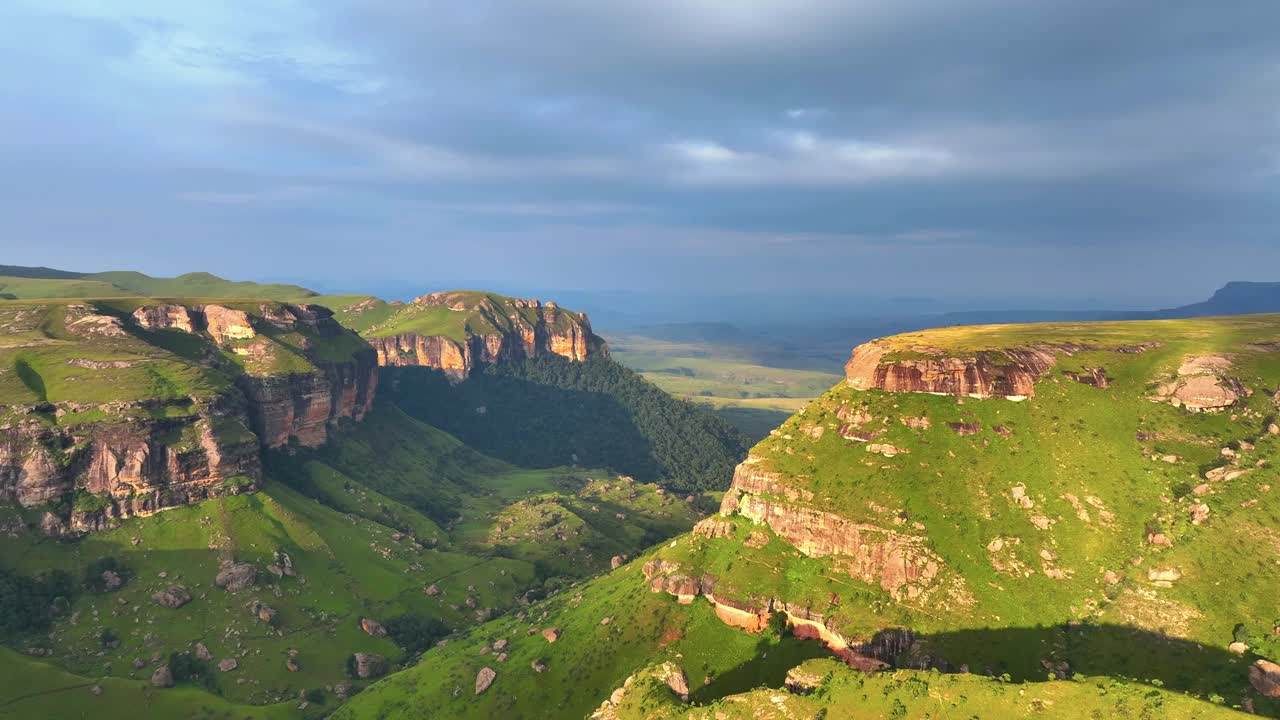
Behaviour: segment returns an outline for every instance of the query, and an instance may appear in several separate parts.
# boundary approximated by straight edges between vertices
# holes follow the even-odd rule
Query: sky
[[[1201,299],[1225,281],[1280,279],[1280,1],[916,0],[891,3],[859,0],[336,0],[177,2],[170,0],[6,0],[0,14],[0,262],[85,270],[134,269],[165,276],[199,269],[238,279],[297,281],[320,289],[406,294],[449,287],[681,297],[788,298],[852,306],[866,298],[927,297],[966,306],[994,302],[1155,307]]]

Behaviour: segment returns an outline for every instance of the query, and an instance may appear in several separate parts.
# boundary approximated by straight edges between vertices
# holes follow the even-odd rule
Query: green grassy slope
[[[1278,413],[1272,395],[1280,385],[1280,316],[1204,320],[952,328],[889,338],[886,343],[902,357],[924,356],[920,348],[962,355],[978,350],[1069,343],[1106,347],[1156,341],[1160,346],[1138,353],[1081,350],[1061,355],[1026,402],[856,390],[840,385],[810,404],[752,450],[758,468],[798,496],[765,498],[781,508],[817,510],[921,540],[939,562],[938,579],[917,598],[894,598],[878,585],[853,578],[830,558],[801,556],[787,541],[738,517],[731,537],[660,551],[692,572],[715,575],[717,595],[754,602],[774,596],[824,616],[828,625],[851,638],[868,638],[881,628],[906,627],[924,636],[928,651],[953,663],[1029,679],[1043,673],[1041,660],[1065,661],[1081,673],[1160,679],[1166,686],[1237,701],[1246,694],[1245,669],[1251,657],[1280,657],[1279,615],[1272,601],[1280,570],[1273,553],[1280,547],[1280,497],[1276,493],[1280,438],[1266,431]],[[1151,399],[1186,359],[1207,353],[1229,359],[1227,374],[1252,393],[1223,413],[1194,413]],[[848,419],[860,413],[867,419],[855,428],[901,451],[892,457],[869,451],[873,444],[841,437]],[[1065,374],[1102,366],[1112,381],[1106,389],[1079,383]],[[1206,480],[1206,474],[1218,467],[1246,471],[1231,480]],[[1171,569],[1181,574],[1165,588],[1149,573]],[[764,531],[768,545],[747,548],[744,541],[752,531]],[[1225,651],[1239,637],[1252,647],[1243,658]],[[975,434],[959,434],[950,424],[978,424]],[[903,419],[928,417],[929,428],[909,427]],[[1203,502],[1208,518],[1194,523],[1191,510]],[[1169,537],[1171,548],[1149,542],[1153,532]]]
[[[193,720],[277,720],[294,719],[309,716],[293,701],[267,706],[252,706],[235,703],[195,688],[177,688],[161,691],[154,689],[147,682],[110,677],[86,677],[65,672],[44,661],[26,657],[0,646],[0,673],[4,678],[4,687],[12,690],[0,693],[0,718],[19,720],[34,718],[98,718],[102,720],[135,720],[139,718],[189,718]]]
[[[309,301],[316,293],[300,286],[283,284],[265,284],[246,281],[232,281],[204,272],[189,273],[171,278],[158,278],[131,271],[115,271],[83,274],[73,273],[60,273],[56,272],[29,272],[18,275],[6,275],[0,271],[0,298],[10,295],[20,299],[114,297],[129,296],[162,297],[245,298],[300,301]]]

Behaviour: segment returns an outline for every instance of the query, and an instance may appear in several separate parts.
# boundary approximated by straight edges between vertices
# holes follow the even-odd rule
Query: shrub
[[[83,582],[84,587],[93,592],[103,592],[107,590],[103,574],[108,571],[113,572],[126,582],[132,574],[128,567],[115,557],[103,557],[92,562],[85,568]]]
[[[407,614],[388,620],[384,626],[389,637],[407,653],[417,653],[426,650],[441,638],[449,634],[449,628],[438,618]]]

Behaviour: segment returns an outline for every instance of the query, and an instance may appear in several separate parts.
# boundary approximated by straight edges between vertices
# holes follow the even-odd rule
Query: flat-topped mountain
[[[375,352],[356,335],[338,324],[325,307],[264,302],[195,303],[175,300],[103,300],[80,302],[16,302],[0,305],[0,496],[27,506],[51,504],[45,520],[49,532],[92,529],[110,521],[252,488],[261,480],[259,450],[293,442],[309,447],[324,444],[338,419],[360,419],[372,404],[377,381]]]
[[[478,291],[450,291],[425,294],[408,303],[389,303],[376,298],[360,296],[320,297],[318,301],[332,304],[344,324],[359,331],[376,349],[381,366],[420,366],[440,369],[456,380],[468,377],[478,363],[495,363],[553,355],[579,362],[593,356],[608,356],[604,341],[593,333],[586,314],[563,309],[554,302],[514,298]]]
[[[1280,575],[1280,498],[1274,490],[1280,458],[1280,315],[1214,319],[944,328],[872,341],[853,350],[846,381],[802,410],[751,451],[724,499],[719,518],[704,521],[689,543],[662,550],[644,568],[651,586],[688,602],[705,595],[725,622],[756,631],[780,611],[797,632],[821,639],[849,663],[860,667],[913,666],[1030,676],[1042,665],[1053,672],[1099,674],[1099,668],[1139,677],[1155,676],[1138,652],[1106,661],[1104,645],[1146,632],[1220,649],[1272,658],[1280,656],[1280,628],[1271,599]],[[1245,664],[1209,663],[1184,680],[1184,690],[1221,694],[1246,682]],[[1065,627],[1046,634],[1047,647],[1003,648],[999,628]]]

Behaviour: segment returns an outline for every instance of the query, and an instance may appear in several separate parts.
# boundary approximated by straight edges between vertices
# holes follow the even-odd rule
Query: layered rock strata
[[[386,366],[419,366],[437,368],[458,381],[468,376],[478,363],[490,364],[549,355],[557,355],[579,363],[592,356],[607,355],[607,348],[603,340],[592,332],[590,322],[585,314],[562,309],[553,302],[534,300],[505,299],[500,303],[488,297],[476,298],[474,294],[442,292],[419,297],[401,313],[439,307],[460,315],[458,321],[464,325],[463,339],[440,334],[409,332],[381,335],[375,331],[366,337],[377,353],[378,364]]]
[[[333,319],[330,310],[319,306],[266,303],[244,310],[215,305],[165,304],[141,306],[128,316],[100,315],[83,305],[68,305],[65,313],[90,353],[105,341],[136,355],[138,359],[102,361],[73,358],[66,364],[89,371],[108,369],[143,373],[157,347],[147,344],[160,332],[190,333],[207,343],[203,356],[186,360],[194,371],[228,378],[212,396],[160,398],[130,402],[88,403],[65,401],[20,405],[0,405],[0,499],[27,507],[46,506],[42,527],[50,534],[99,530],[123,519],[256,488],[262,480],[260,450],[293,442],[309,446],[324,444],[340,419],[360,420],[371,407],[377,387],[376,353]],[[228,361],[219,350],[245,357],[242,366]],[[281,356],[303,355],[287,364],[273,364]]]

